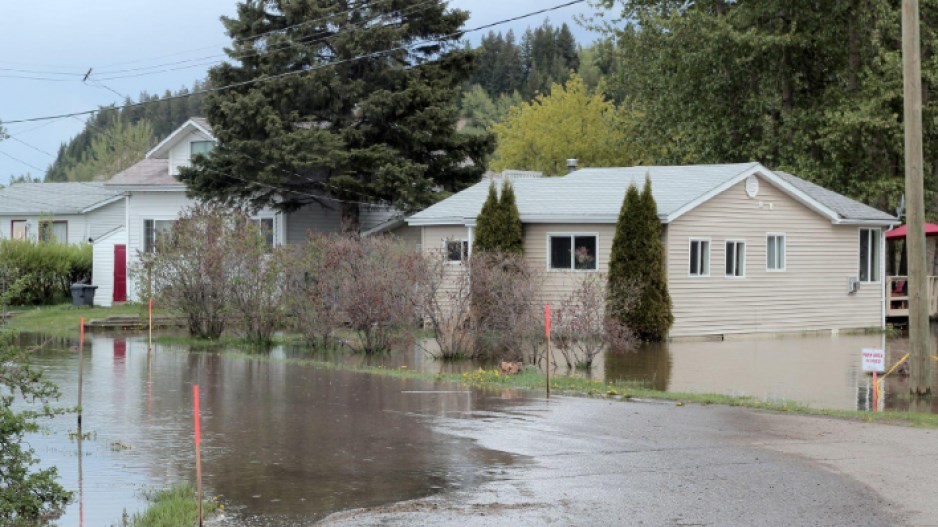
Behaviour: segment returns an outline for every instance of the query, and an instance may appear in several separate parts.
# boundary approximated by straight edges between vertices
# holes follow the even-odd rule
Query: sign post
[[[885,372],[885,350],[872,348],[867,348],[862,350],[861,361],[862,370],[865,372],[872,372],[873,398],[872,406],[874,411],[878,411],[880,396],[878,374]]]
[[[551,358],[551,323],[550,306],[548,303],[545,307],[545,329],[547,342],[546,353],[546,395],[549,400],[550,394],[550,380]]]

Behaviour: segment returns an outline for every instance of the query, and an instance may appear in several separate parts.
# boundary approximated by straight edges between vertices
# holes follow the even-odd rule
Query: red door
[[[114,245],[114,266],[113,289],[113,302],[126,302],[127,280],[126,257],[126,245]]]

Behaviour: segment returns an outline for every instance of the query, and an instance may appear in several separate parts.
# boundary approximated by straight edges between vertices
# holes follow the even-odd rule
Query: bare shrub
[[[464,263],[453,264],[448,262],[444,254],[431,253],[424,256],[422,260],[422,275],[424,279],[419,282],[417,301],[420,316],[433,332],[434,339],[439,349],[438,359],[454,359],[472,357],[475,353],[475,337],[471,329],[471,317],[472,307],[470,267]]]
[[[630,347],[634,342],[634,335],[629,329],[605,311],[606,306],[605,277],[594,273],[583,275],[577,286],[561,303],[554,316],[552,338],[556,348],[564,360],[568,368],[590,369],[596,356],[600,354],[605,347],[610,346],[619,349]],[[638,297],[637,288],[630,285],[621,297],[627,300],[624,309],[630,309]]]
[[[341,283],[339,273],[333,272],[329,265],[334,259],[330,254],[334,246],[334,237],[317,234],[309,236],[306,244],[291,248],[288,270],[287,291],[285,302],[288,312],[292,314],[292,327],[304,335],[308,342],[323,349],[333,348],[336,344],[335,330],[342,322],[339,303],[341,292]]]
[[[525,357],[524,349],[543,340],[543,332],[537,332],[541,306],[538,299],[542,275],[526,264],[520,255],[488,252],[472,256],[470,263],[470,278],[472,301],[472,323],[476,338],[476,356],[512,361],[534,360],[531,356]]]
[[[288,261],[288,248],[270,246],[270,233],[264,232],[264,228],[243,216],[236,216],[232,218],[236,228],[228,242],[228,264],[230,312],[235,315],[238,329],[248,341],[258,345],[269,345],[275,331],[281,328],[285,322],[286,276]]]
[[[231,255],[229,240],[235,235],[230,213],[214,207],[200,205],[183,213],[174,224],[170,233],[160,235],[156,241],[156,248],[153,252],[140,254],[142,269],[137,269],[138,291],[148,292],[148,274],[152,274],[152,295],[160,304],[185,314],[190,335],[205,338],[218,338],[223,332],[230,307],[229,296],[231,289],[228,271]]]

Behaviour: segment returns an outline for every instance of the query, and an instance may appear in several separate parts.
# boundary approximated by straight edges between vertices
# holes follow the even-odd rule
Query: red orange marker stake
[[[84,316],[80,317],[80,333],[79,356],[78,373],[77,402],[78,406],[77,423],[79,436],[81,435],[82,421],[82,396],[83,374],[83,350],[85,338]]]
[[[202,527],[203,523],[203,509],[202,488],[201,465],[200,445],[201,441],[200,436],[200,419],[199,396],[199,387],[196,383],[193,387],[194,407],[194,424],[195,438],[196,458],[197,480],[198,508],[198,526]]]
[[[548,303],[545,307],[545,329],[547,342],[546,355],[546,393],[548,400],[550,396],[550,379],[551,357],[551,325],[550,306]]]

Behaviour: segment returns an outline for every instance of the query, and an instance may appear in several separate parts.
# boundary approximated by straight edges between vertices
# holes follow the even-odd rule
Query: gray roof
[[[835,192],[785,172],[775,171],[777,175],[792,185],[838,213],[842,218],[857,220],[887,220],[898,221],[894,216],[846,197]]]
[[[205,117],[191,117],[190,119],[197,124],[210,131],[213,129]]]
[[[174,177],[169,175],[169,169],[168,160],[164,158],[147,158],[135,164],[114,176],[106,182],[107,186],[112,187],[135,186],[174,186],[183,185]]]
[[[650,177],[659,217],[666,224],[756,171],[777,186],[833,220],[880,220],[884,223],[895,221],[893,217],[790,175],[778,175],[756,162],[736,164],[672,166],[643,166],[620,168],[584,168],[563,177],[514,179],[513,184],[522,221],[528,223],[615,223],[628,185],[643,186],[646,174]],[[410,217],[407,221],[412,225],[453,224],[473,224],[487,195],[489,181],[482,181]]]
[[[107,188],[100,182],[70,182],[68,183],[16,183],[0,190],[0,215],[47,214],[79,214],[104,205],[122,195],[119,191]]]

